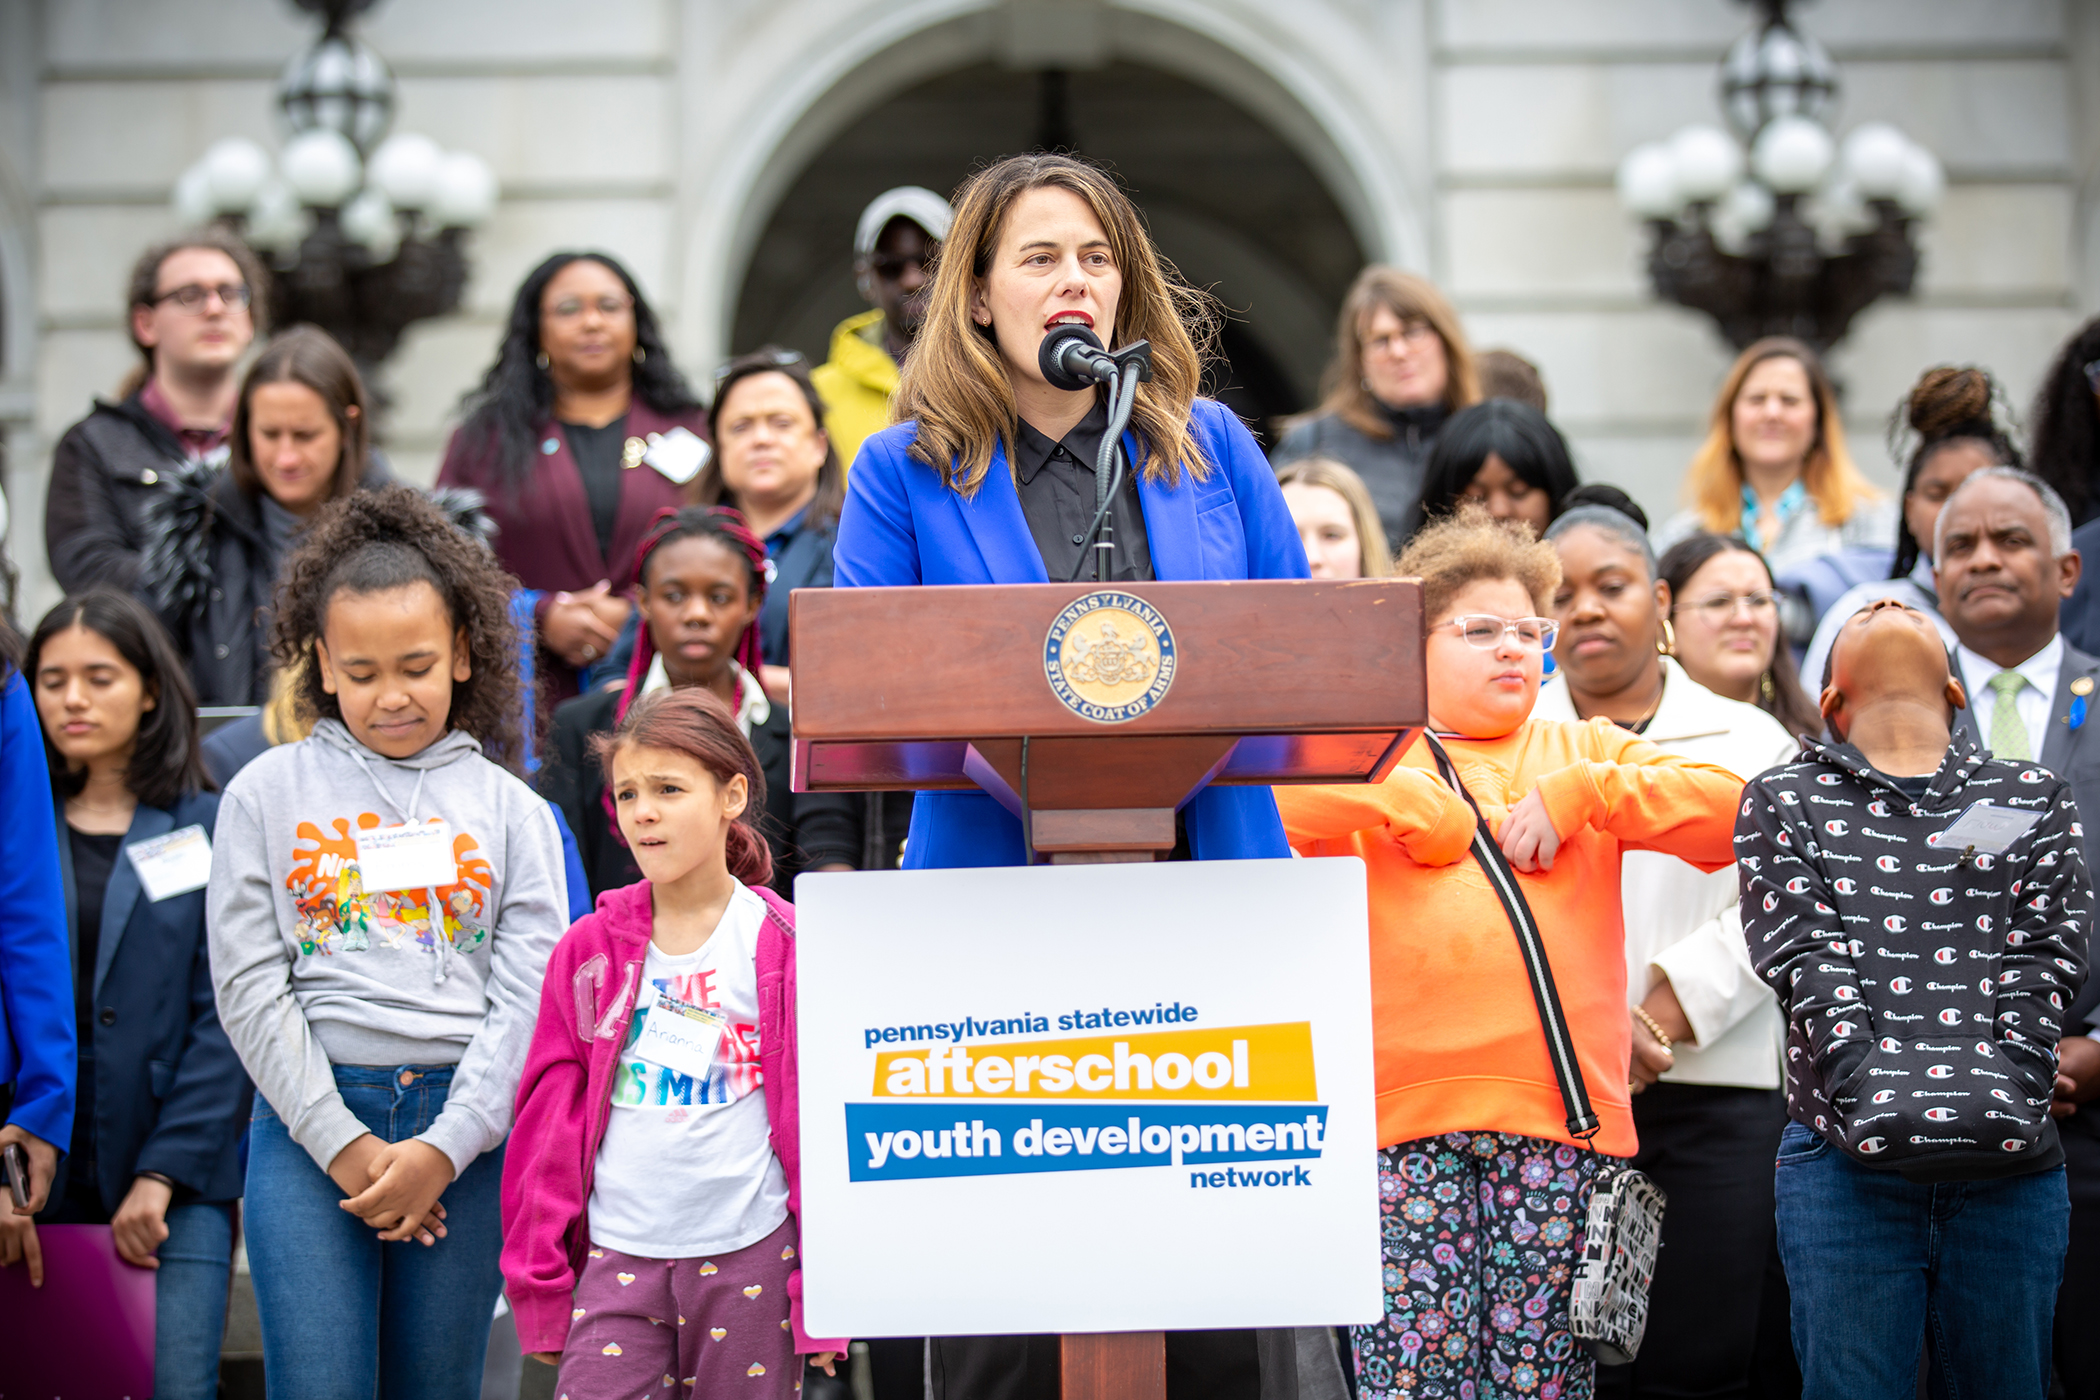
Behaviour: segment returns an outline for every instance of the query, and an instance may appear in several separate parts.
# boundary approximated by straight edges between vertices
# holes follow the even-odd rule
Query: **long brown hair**
[[[1425,322],[1435,331],[1443,345],[1448,372],[1442,406],[1452,412],[1481,401],[1477,364],[1457,314],[1435,285],[1422,277],[1385,265],[1371,264],[1361,271],[1345,297],[1336,322],[1336,353],[1323,376],[1322,399],[1313,414],[1334,414],[1373,438],[1393,438],[1394,428],[1364,383],[1363,340],[1369,318],[1380,306],[1389,310],[1403,322]]]
[[[707,769],[724,786],[737,774],[745,776],[749,791],[744,811],[725,828],[725,858],[730,875],[749,887],[767,886],[773,875],[773,861],[769,845],[757,826],[757,814],[765,808],[766,786],[761,765],[724,701],[703,687],[690,687],[646,697],[629,710],[613,733],[595,736],[590,753],[603,767],[609,796],[613,786],[612,764],[616,754],[629,747],[657,748],[681,753]]]
[[[1816,405],[1817,427],[1803,469],[1801,481],[1826,526],[1843,525],[1863,501],[1881,494],[1861,473],[1849,454],[1833,384],[1819,356],[1805,342],[1789,337],[1765,337],[1746,347],[1729,371],[1712,405],[1708,435],[1686,470],[1685,493],[1707,529],[1727,535],[1741,530],[1743,473],[1733,438],[1733,408],[1750,373],[1760,364],[1779,357],[1793,359],[1804,369]]]
[[[254,392],[261,386],[295,382],[314,392],[325,404],[339,432],[340,454],[324,502],[338,500],[360,488],[369,458],[370,409],[366,391],[352,359],[332,337],[315,326],[301,324],[288,328],[268,342],[241,384],[229,437],[229,471],[242,492],[252,499],[265,489],[253,459],[249,436]]]
[[[1009,212],[1020,195],[1038,188],[1062,188],[1085,200],[1104,230],[1123,283],[1114,321],[1116,345],[1147,339],[1152,347],[1152,380],[1138,387],[1132,421],[1145,457],[1138,471],[1154,483],[1177,485],[1183,469],[1200,482],[1211,469],[1190,429],[1190,411],[1198,392],[1203,354],[1216,334],[1216,319],[1209,296],[1186,285],[1155,249],[1132,202],[1107,172],[1070,156],[1041,154],[1006,158],[971,177],[954,196],[955,219],[936,259],[927,315],[904,366],[892,407],[893,421],[918,423],[912,454],[940,472],[944,483],[968,498],[981,486],[996,445],[1004,441],[1010,457],[1018,422],[1014,393],[991,330],[977,326],[970,315],[971,299],[988,271]]]

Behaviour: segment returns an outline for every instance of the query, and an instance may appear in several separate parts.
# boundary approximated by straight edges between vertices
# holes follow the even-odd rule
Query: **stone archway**
[[[821,357],[831,324],[860,306],[848,272],[853,217],[874,192],[903,181],[949,189],[976,161],[1037,146],[1059,131],[1084,154],[1113,163],[1137,196],[1163,248],[1192,282],[1213,288],[1233,313],[1223,343],[1238,407],[1257,421],[1309,404],[1329,351],[1333,310],[1349,277],[1368,259],[1422,265],[1428,237],[1388,131],[1391,115],[1350,99],[1348,86],[1323,69],[1317,38],[1289,25],[1263,31],[1215,8],[1187,17],[1172,0],[1070,0],[1028,8],[995,0],[893,0],[829,12],[838,23],[818,37],[800,36],[793,61],[774,72],[737,74],[744,100],[734,134],[726,131],[695,198],[684,255],[683,334],[705,363],[773,339]],[[1248,194],[1279,191],[1277,207],[1254,209]]]

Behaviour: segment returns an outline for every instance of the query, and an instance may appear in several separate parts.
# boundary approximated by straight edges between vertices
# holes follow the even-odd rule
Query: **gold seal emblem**
[[[1121,591],[1101,590],[1077,598],[1060,613],[1046,636],[1044,659],[1046,678],[1060,701],[1080,716],[1102,723],[1120,723],[1144,714],[1156,705],[1171,685],[1176,664],[1175,641],[1163,616],[1145,600]]]

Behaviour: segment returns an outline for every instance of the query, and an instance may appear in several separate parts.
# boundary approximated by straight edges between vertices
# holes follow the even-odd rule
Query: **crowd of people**
[[[1608,481],[1583,481],[1535,368],[1510,350],[1475,352],[1450,302],[1418,275],[1367,267],[1344,300],[1321,403],[1262,436],[1199,392],[1213,315],[1161,260],[1115,180],[1080,160],[1032,155],[987,166],[947,199],[913,186],[879,196],[855,230],[855,275],[870,308],[838,326],[824,365],[770,345],[734,357],[696,390],[631,273],[603,252],[556,252],[528,274],[429,491],[396,483],[351,357],[313,326],[268,331],[264,269],[221,230],[148,249],[128,287],[138,373],[66,434],[52,460],[45,543],[65,599],[31,627],[0,627],[0,1146],[21,1149],[26,1206],[0,1205],[0,1264],[43,1280],[39,1225],[106,1224],[124,1261],[156,1272],[155,1395],[215,1395],[230,1272],[244,1242],[272,1395],[479,1395],[485,1366],[537,1356],[573,1397],[841,1386],[848,1340],[808,1336],[800,1309],[792,883],[799,872],[1026,864],[1021,823],[984,793],[794,793],[789,595],[798,588],[1045,582],[1070,577],[1085,548],[1107,404],[1044,379],[1036,349],[1053,323],[1153,346],[1111,518],[1114,580],[1417,577],[1425,610],[1428,729],[1384,782],[1347,787],[1204,788],[1179,813],[1173,859],[1359,856],[1369,878],[1384,1318],[1354,1328],[1170,1334],[1168,1394],[1189,1397],[1730,1396],[2099,1395],[2100,1161],[2100,982],[2085,979],[2100,752],[2082,744],[2100,662],[2100,603],[2079,562],[2100,540],[2100,320],[2061,347],[2023,434],[1987,369],[1928,366],[1890,419],[1901,490],[1879,492],[1849,455],[1833,381],[1807,344],[1759,340],[1727,372],[1675,514],[1658,524]],[[1595,1364],[1570,1314],[1595,1182],[1630,1165],[1668,1195],[1644,1341],[1630,1364]],[[1056,1393],[1056,1352],[1034,1337],[874,1339],[860,1364],[883,1399],[1004,1400]],[[1557,1070],[1497,868],[1537,920],[1570,1045]],[[708,1063],[683,1064],[648,1025],[681,1013],[722,1029]],[[1980,806],[2018,818],[1941,845]],[[1577,1132],[1569,1073],[1599,1120]]]

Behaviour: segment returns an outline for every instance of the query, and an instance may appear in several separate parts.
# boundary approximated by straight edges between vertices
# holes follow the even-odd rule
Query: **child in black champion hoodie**
[[[1925,615],[1891,599],[1861,610],[1840,629],[1821,706],[1836,744],[1804,740],[1800,761],[1768,771],[1747,787],[1737,829],[1742,919],[1751,957],[1788,1013],[1788,1123],[1777,1160],[1777,1219],[1806,1398],[1912,1395],[1927,1330],[1948,1395],[2041,1398],[2048,1384],[2052,1314],[2067,1240],[2068,1208],[2062,1151],[2049,1113],[2062,1015],[2084,977],[2092,897],[2070,785],[2042,768],[1995,759],[1950,728],[1966,698]],[[2001,810],[1995,824],[1968,817],[1946,842],[1937,839],[1980,802]]]

